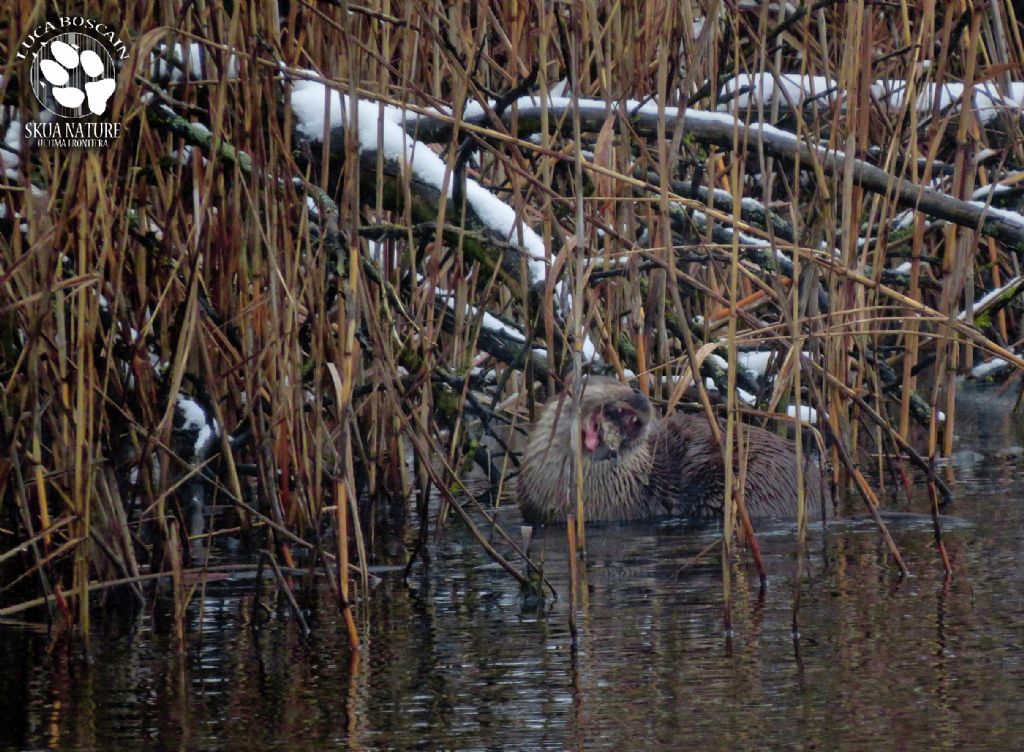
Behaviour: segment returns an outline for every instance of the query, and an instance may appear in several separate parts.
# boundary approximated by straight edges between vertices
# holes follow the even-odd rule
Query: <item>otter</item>
[[[662,516],[707,517],[721,516],[724,497],[724,465],[707,418],[678,413],[660,420],[654,416],[649,400],[641,392],[612,378],[591,376],[586,383],[580,401],[584,511],[586,519],[596,521],[624,521]],[[556,396],[547,401],[529,435],[522,456],[518,483],[519,503],[525,519],[534,523],[562,520],[575,511],[575,470],[568,399]],[[742,436],[747,445],[745,500],[750,517],[764,519],[795,519],[797,514],[797,481],[795,447],[785,439],[760,428],[745,425]],[[805,509],[810,518],[821,513],[825,496],[820,471],[809,459],[802,464],[805,482]]]

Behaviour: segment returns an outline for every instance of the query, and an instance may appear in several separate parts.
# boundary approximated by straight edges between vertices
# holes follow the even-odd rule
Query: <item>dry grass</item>
[[[386,555],[410,498],[419,515],[418,547],[438,517],[426,502],[437,495],[448,501],[473,453],[493,407],[514,396],[519,420],[533,409],[536,383],[553,390],[589,334],[612,371],[633,370],[654,399],[705,400],[703,378],[687,393],[673,387],[699,362],[721,385],[729,416],[738,418],[736,352],[752,346],[772,347],[777,378],[758,401],[773,410],[802,402],[818,409],[838,483],[872,498],[907,481],[909,450],[928,460],[952,450],[956,376],[993,343],[1014,346],[1021,335],[1016,302],[974,320],[974,298],[1020,274],[1018,249],[968,228],[915,216],[905,231],[892,228],[902,209],[893,190],[868,193],[844,171],[772,157],[740,126],[730,149],[697,140],[663,112],[650,130],[631,121],[625,99],[735,111],[740,124],[769,118],[807,143],[825,143],[920,185],[948,170],[940,189],[961,199],[988,182],[1016,184],[1024,154],[1016,113],[983,126],[968,107],[894,107],[872,98],[876,79],[906,80],[920,92],[929,85],[1014,78],[1024,57],[1010,2],[964,16],[943,3],[893,4],[826,3],[785,22],[766,4],[675,2],[574,4],[396,2],[370,0],[360,6],[305,2],[237,4],[230,13],[191,3],[180,18],[167,5],[86,3],[81,12],[121,23],[120,37],[135,40],[114,103],[125,134],[107,151],[23,150],[21,169],[0,187],[6,218],[0,244],[0,438],[9,449],[0,460],[0,614],[40,601],[87,633],[96,582],[134,583],[129,597],[145,599],[142,574],[172,571],[179,626],[192,589],[178,491],[195,469],[174,456],[172,425],[176,394],[205,390],[228,433],[248,425],[252,438],[239,449],[223,438],[215,498],[226,510],[212,525],[252,536],[275,564],[359,573],[334,585],[356,642],[359,625],[349,609],[368,588],[367,563]],[[387,161],[361,159],[352,129],[341,142],[308,145],[296,138],[277,60],[290,69],[315,68],[345,94],[421,107],[501,96],[538,72],[536,92],[573,75],[577,95],[607,102],[607,116],[597,121],[545,112],[537,123],[506,116],[444,137],[435,147],[454,169],[464,139],[480,151],[468,170],[541,234],[575,301],[564,320],[552,287],[530,288],[514,249],[463,227],[461,207],[436,201]],[[800,107],[778,98],[763,107],[734,108],[707,82],[760,73],[826,76],[843,92]],[[154,83],[145,63],[159,44],[200,45],[205,69],[185,84]],[[479,324],[485,309],[520,327],[549,358],[524,365],[521,348],[489,340]],[[13,7],[0,28],[0,61],[47,11],[42,4]],[[3,72],[7,115],[39,111],[13,62]],[[771,242],[794,260],[792,271],[769,268],[737,231]],[[774,223],[741,216],[741,196],[753,196],[774,212]],[[697,187],[723,188],[735,197],[732,209],[715,204]],[[175,122],[144,102],[149,93],[183,119]],[[728,377],[705,356],[718,338]],[[438,301],[437,288],[449,290],[457,306]]]

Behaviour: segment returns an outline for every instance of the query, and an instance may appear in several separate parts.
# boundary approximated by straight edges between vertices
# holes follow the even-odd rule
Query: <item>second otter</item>
[[[658,421],[652,414],[650,403],[643,394],[608,377],[589,377],[580,402],[585,518],[604,521],[638,519],[667,515],[694,517],[720,515],[724,496],[724,467],[710,427],[705,417],[677,414]],[[522,456],[518,489],[520,506],[526,520],[533,522],[561,520],[575,510],[575,464],[568,402],[556,396],[546,403],[531,431]],[[748,513],[755,518],[796,519],[797,510],[797,480],[795,447],[784,439],[763,429],[745,426],[743,435],[748,448],[744,494]],[[806,511],[810,518],[820,517],[824,493],[819,468],[810,459],[803,463]]]

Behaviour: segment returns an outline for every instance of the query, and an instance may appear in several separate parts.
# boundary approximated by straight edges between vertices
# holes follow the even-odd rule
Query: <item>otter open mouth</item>
[[[595,453],[603,443],[602,430],[599,411],[593,411],[583,423],[583,445],[590,453]]]

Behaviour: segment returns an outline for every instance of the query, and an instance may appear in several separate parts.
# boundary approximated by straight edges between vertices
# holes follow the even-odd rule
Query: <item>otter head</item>
[[[633,519],[650,515],[645,492],[653,463],[651,439],[657,429],[650,403],[642,393],[611,378],[592,376],[585,381],[579,403],[583,485],[588,520],[612,520]],[[523,452],[519,480],[520,505],[526,519],[533,521],[563,520],[575,511],[575,449],[572,439],[573,422],[564,410],[567,397],[563,394],[549,399],[535,424]]]
[[[581,428],[583,449],[593,461],[600,461],[624,459],[647,439],[651,423],[652,411],[647,397],[637,390],[613,380],[592,378],[585,388],[581,404]]]

